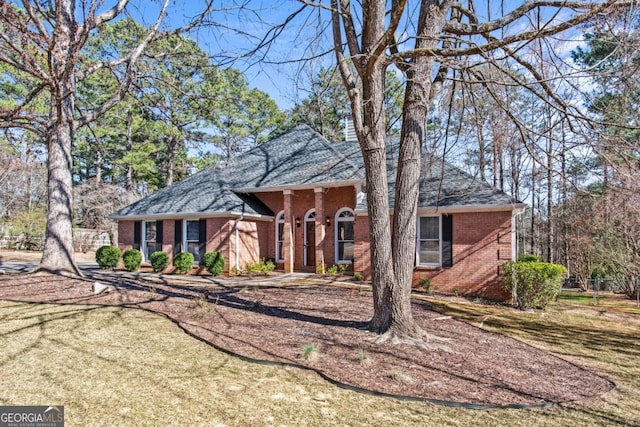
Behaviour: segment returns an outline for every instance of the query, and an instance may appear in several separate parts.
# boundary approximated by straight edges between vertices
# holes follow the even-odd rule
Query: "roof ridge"
[[[316,135],[319,139],[322,144],[332,152],[338,154],[341,159],[355,169],[355,170],[359,175],[363,172],[362,168],[355,164],[349,159],[344,155],[337,150],[331,145],[334,144],[330,142],[321,134],[307,125],[304,125],[311,129]],[[347,141],[341,141],[338,143],[345,142],[349,142]],[[364,179],[364,175],[360,178]]]

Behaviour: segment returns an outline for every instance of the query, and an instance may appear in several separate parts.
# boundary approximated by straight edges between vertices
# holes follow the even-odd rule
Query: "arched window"
[[[283,261],[283,255],[284,233],[284,211],[282,211],[276,216],[275,229],[275,253],[276,261],[281,262]]]
[[[336,251],[335,258],[337,263],[352,263],[354,256],[353,252],[354,246],[354,221],[355,217],[353,211],[348,208],[342,208],[336,213],[335,222],[335,231]]]

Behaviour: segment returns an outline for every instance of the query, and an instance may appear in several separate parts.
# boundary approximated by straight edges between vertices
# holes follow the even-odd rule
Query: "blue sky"
[[[225,11],[215,11],[211,16],[212,25],[208,25],[191,33],[191,37],[197,40],[200,46],[211,54],[215,61],[222,60],[226,66],[232,66],[242,71],[251,86],[267,92],[283,110],[290,108],[297,102],[306,96],[298,87],[304,88],[304,82],[296,84],[296,78],[305,77],[305,73],[300,72],[301,67],[306,67],[307,73],[314,74],[314,70],[333,61],[332,53],[312,64],[299,62],[300,58],[316,55],[321,52],[322,46],[330,46],[331,31],[326,14],[322,9],[309,7],[289,26],[281,32],[266,52],[266,59],[259,57],[246,58],[230,63],[228,58],[237,56],[253,49],[270,28],[285,21],[287,17],[302,6],[301,2],[294,0],[285,0],[277,2],[258,0],[216,0],[215,6]],[[173,1],[164,24],[170,27],[178,26],[197,14],[202,8],[201,2],[193,1]],[[133,14],[140,14],[145,24],[149,25],[157,17],[158,1],[138,0],[141,6]],[[477,12],[495,18],[520,5],[521,1],[506,2],[491,0],[490,11],[481,11]],[[566,50],[561,56],[567,55],[579,42],[568,40],[558,48]],[[531,23],[523,19],[519,24],[513,25],[508,32],[515,32],[522,30]],[[322,40],[314,40],[314,36],[319,33],[323,33]],[[309,49],[311,45],[316,46],[316,52]],[[246,3],[243,7],[237,8],[238,3]],[[580,35],[574,34],[574,39],[581,39]],[[323,16],[322,20],[317,18]]]
[[[255,0],[245,8],[239,9],[229,7],[224,12],[216,12],[210,17],[215,24],[207,25],[193,32],[189,35],[198,41],[199,45],[212,55],[214,62],[220,61],[226,66],[232,66],[242,71],[251,86],[259,89],[269,94],[283,110],[290,108],[294,105],[298,92],[296,88],[295,79],[301,64],[297,59],[305,57],[308,53],[305,48],[309,41],[304,39],[307,35],[308,27],[303,27],[303,35],[296,30],[306,21],[298,19],[296,23],[279,34],[266,52],[269,60],[263,60],[257,56],[242,58],[232,62],[230,58],[242,55],[253,49],[266,34],[271,27],[284,22],[291,13],[302,6],[299,2],[293,0],[277,2]],[[171,27],[180,25],[201,10],[199,2],[184,1],[180,3],[174,3],[166,18],[166,24]],[[142,13],[147,26],[156,15],[157,7],[146,7]],[[237,1],[215,2],[225,7]]]

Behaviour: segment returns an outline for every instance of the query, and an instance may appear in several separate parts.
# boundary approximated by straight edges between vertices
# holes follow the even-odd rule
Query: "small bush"
[[[345,274],[347,269],[347,265],[345,264],[339,264],[337,267],[337,271],[339,275],[343,275]]]
[[[567,273],[567,269],[563,266],[557,264],[534,262],[511,261],[504,264],[504,274],[503,281],[505,289],[511,292],[514,296],[514,304],[521,309],[527,309],[536,308],[545,309],[548,304],[556,298],[562,286],[563,280]]]
[[[123,254],[123,259],[124,267],[126,270],[131,272],[139,270],[142,262],[142,254],[139,250],[135,249],[127,249]]]
[[[541,261],[539,256],[531,254],[522,254],[517,257],[517,261],[520,262],[539,262]]]
[[[356,281],[362,281],[363,279],[363,277],[361,273],[357,272],[355,272],[353,277],[354,277],[355,282]]]
[[[253,263],[245,263],[245,271],[248,275],[259,274],[267,275],[267,274],[275,269],[275,264],[270,260],[261,259],[260,261]]]
[[[430,278],[426,277],[422,277],[419,281],[419,287],[423,289],[425,293],[430,293],[431,289],[431,282]]]
[[[184,274],[191,270],[193,266],[194,262],[194,257],[192,253],[188,252],[179,252],[174,258],[173,264],[176,268],[179,273]]]
[[[337,265],[332,265],[334,266],[327,267],[326,270],[326,274],[329,275],[337,275],[338,271],[338,269]]]
[[[161,251],[157,251],[152,253],[150,257],[150,262],[154,272],[158,272],[162,271],[167,268],[169,260],[168,254]]]
[[[317,359],[318,358],[320,349],[319,346],[313,343],[311,343],[303,346],[302,353],[302,357],[303,359],[312,361]]]
[[[113,246],[103,246],[97,249],[95,257],[96,261],[101,269],[113,269],[116,267],[121,254],[120,248]]]
[[[201,263],[207,270],[207,271],[214,276],[218,275],[223,271],[225,262],[223,257],[221,253],[214,251],[206,252],[203,257]]]

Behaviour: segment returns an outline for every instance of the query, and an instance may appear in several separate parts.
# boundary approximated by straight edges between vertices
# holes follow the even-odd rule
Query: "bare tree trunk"
[[[529,238],[530,248],[530,254],[536,254],[535,245],[535,225],[536,193],[537,189],[536,182],[536,166],[535,162],[532,163],[531,172],[531,209],[530,234]]]
[[[72,168],[71,147],[74,129],[73,117],[75,92],[73,68],[68,66],[67,62],[72,43],[74,25],[75,24],[71,0],[57,2],[56,7],[62,9],[54,33],[57,41],[52,50],[52,72],[56,79],[56,85],[51,92],[51,115],[52,125],[47,136],[48,152],[48,210],[44,252],[38,269],[58,273],[65,272],[81,274],[75,262],[72,228]]]
[[[47,164],[48,170],[48,208],[44,251],[38,270],[59,273],[68,273],[81,274],[75,262],[72,228],[73,217],[72,208],[72,165],[71,148],[74,130],[73,118],[75,86],[73,68],[68,66],[69,53],[72,49],[72,45],[75,25],[73,3],[69,0],[56,2],[56,7],[61,9],[55,31],[56,43],[52,50],[52,73],[56,78],[55,85],[51,90],[51,125],[47,134],[48,156]]]
[[[547,165],[546,169],[547,189],[547,223],[548,225],[546,242],[547,262],[555,262],[554,240],[555,220],[554,215],[555,215],[553,203],[553,138],[552,136],[553,128],[548,129],[547,146]],[[548,119],[549,127],[551,124],[551,115],[548,111]]]
[[[132,138],[133,130],[133,115],[130,109],[127,113],[126,132],[126,147],[128,152],[131,152],[133,149],[133,142]],[[127,192],[131,194],[135,193],[135,189],[133,181],[133,167],[130,162],[127,167],[125,182],[125,188]]]
[[[176,155],[176,150],[177,142],[176,138],[172,136],[168,142],[167,152],[166,171],[166,177],[165,186],[167,187],[173,184],[174,178],[175,165]]]
[[[102,154],[99,148],[98,148],[97,152],[96,167],[96,176],[95,183],[96,187],[102,184],[103,179],[102,172]]]
[[[370,329],[377,332],[386,332],[392,324],[392,308],[390,304],[394,280],[391,246],[391,236],[389,216],[389,204],[386,161],[385,126],[383,102],[384,84],[384,68],[378,63],[372,73],[363,80],[363,98],[364,122],[371,124],[364,140],[360,140],[365,166],[367,198],[369,221],[372,281],[374,309],[374,314],[370,324]]]

